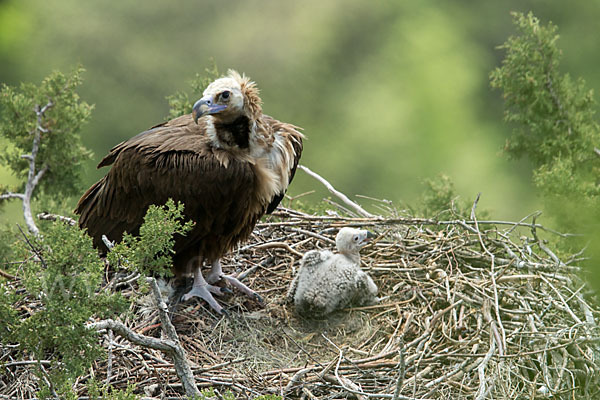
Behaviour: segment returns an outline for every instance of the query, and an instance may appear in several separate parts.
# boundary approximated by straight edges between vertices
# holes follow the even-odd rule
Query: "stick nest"
[[[204,304],[194,300],[179,306],[171,318],[188,356],[198,387],[214,389],[213,398],[249,398],[272,395],[301,399],[382,398],[396,399],[591,398],[598,395],[600,365],[598,347],[598,304],[580,277],[580,254],[561,261],[540,238],[542,227],[533,220],[514,223],[467,220],[434,221],[401,216],[390,209],[388,217],[356,217],[350,213],[315,216],[290,209],[281,209],[257,226],[250,241],[222,261],[225,273],[236,273],[266,300],[263,306],[238,293],[218,299],[229,309],[230,317],[219,317]],[[285,303],[287,288],[299,266],[301,255],[312,249],[334,249],[334,236],[342,226],[362,227],[377,233],[378,238],[362,250],[363,269],[371,275],[379,288],[380,303],[372,306],[342,310],[322,320],[305,320],[294,313],[292,305]],[[76,382],[80,395],[85,396],[85,381],[91,376],[120,388],[136,383],[136,393],[153,398],[182,398],[182,388],[170,359],[159,351],[137,347],[119,336],[101,335],[109,357],[94,363],[89,375]],[[3,394],[24,398],[33,397],[36,383],[29,364],[9,366],[0,380]],[[163,335],[153,302],[142,298],[132,304],[134,318],[124,321],[133,331],[158,338]],[[136,293],[136,281],[114,273],[124,294]],[[4,349],[1,362],[13,361],[10,349]]]

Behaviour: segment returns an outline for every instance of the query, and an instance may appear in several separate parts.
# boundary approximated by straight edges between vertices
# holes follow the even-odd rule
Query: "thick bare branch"
[[[176,344],[170,340],[158,339],[138,334],[126,326],[122,322],[109,319],[87,324],[88,328],[98,330],[96,331],[111,330],[120,336],[137,345],[162,351],[168,354],[172,354],[175,350]]]
[[[184,350],[180,343],[179,338],[173,325],[168,315],[168,309],[166,304],[163,300],[158,286],[154,278],[148,277],[147,281],[150,285],[155,298],[157,308],[162,327],[170,342],[174,343],[174,348],[170,355],[172,356],[176,372],[182,383],[187,396],[193,398],[200,397],[200,393],[195,382],[192,370],[189,364]]]
[[[200,397],[200,393],[195,382],[192,370],[187,360],[185,352],[180,343],[177,333],[168,316],[167,307],[161,297],[159,289],[154,278],[147,278],[155,298],[162,326],[167,336],[167,339],[159,339],[139,334],[135,332],[120,322],[110,319],[88,324],[88,328],[98,330],[110,330],[122,337],[135,344],[144,347],[159,350],[171,356],[177,374],[181,381],[186,394],[190,398]]]

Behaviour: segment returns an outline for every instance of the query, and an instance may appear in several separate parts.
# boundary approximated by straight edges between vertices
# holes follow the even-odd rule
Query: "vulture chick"
[[[194,104],[192,114],[184,115],[158,125],[116,146],[100,162],[98,167],[111,166],[107,174],[84,193],[74,211],[80,215],[79,224],[93,238],[95,246],[103,252],[108,251],[102,241],[102,234],[114,241],[121,241],[124,232],[137,234],[148,207],[153,204],[162,205],[170,198],[183,203],[185,216],[195,222],[193,229],[185,236],[176,236],[173,260],[175,276],[182,277],[194,273],[193,288],[182,297],[184,301],[195,296],[203,299],[218,313],[225,311],[212,295],[222,293],[222,289],[214,284],[223,279],[249,296],[261,300],[257,294],[235,278],[222,273],[220,258],[250,236],[257,221],[266,213],[270,213],[277,207],[294,175],[302,150],[302,135],[297,127],[277,120],[263,113],[257,87],[250,79],[230,69],[228,76],[215,80],[205,90],[202,98]],[[205,280],[201,269],[204,263],[212,266]]]
[[[363,305],[376,302],[377,287],[369,275],[360,269],[360,249],[369,242],[373,236],[372,232],[345,227],[340,230],[336,237],[336,246],[339,254],[335,254],[330,251],[309,251],[303,256],[298,274],[292,282],[287,295],[288,302],[293,302],[298,313],[308,317],[321,317],[352,304]]]

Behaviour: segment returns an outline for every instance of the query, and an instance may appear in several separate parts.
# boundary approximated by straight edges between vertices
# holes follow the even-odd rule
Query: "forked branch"
[[[150,285],[156,301],[161,324],[168,339],[160,339],[139,334],[129,328],[119,321],[115,321],[110,319],[88,324],[88,327],[99,331],[104,330],[110,330],[120,336],[137,345],[162,351],[171,357],[177,374],[182,383],[186,395],[190,398],[200,398],[201,394],[197,387],[191,368],[187,360],[186,353],[181,345],[177,334],[167,314],[167,307],[162,298],[158,287],[154,278],[146,278]]]
[[[14,193],[10,192],[0,195],[0,199],[8,199],[17,198],[22,201],[24,219],[29,231],[36,236],[40,233],[36,225],[31,210],[31,198],[35,189],[43,175],[48,171],[48,164],[43,164],[39,171],[36,171],[36,162],[41,140],[41,134],[49,131],[43,125],[43,120],[47,110],[54,106],[54,102],[50,101],[42,107],[36,105],[34,109],[37,118],[36,123],[36,127],[33,133],[33,138],[31,154],[22,155],[21,158],[28,160],[29,166],[26,185],[23,193]]]

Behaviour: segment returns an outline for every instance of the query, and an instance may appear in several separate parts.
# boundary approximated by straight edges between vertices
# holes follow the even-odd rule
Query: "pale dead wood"
[[[316,179],[320,182],[333,194],[341,200],[347,205],[364,217],[373,217],[373,215],[365,210],[359,205],[355,202],[351,200],[344,194],[336,190],[331,183],[318,174],[314,172],[305,166],[299,164],[298,167],[312,177]]]
[[[76,225],[76,221],[72,218],[56,214],[48,213],[49,212],[45,212],[41,213],[38,213],[36,217],[40,220],[55,221],[59,221],[64,222],[72,226]]]
[[[159,289],[154,278],[147,278],[153,293],[161,322],[168,339],[158,339],[138,334],[119,321],[110,320],[104,320],[88,324],[88,328],[100,331],[105,330],[109,330],[128,340],[131,343],[147,348],[159,350],[167,354],[172,357],[176,373],[182,383],[186,395],[192,397],[198,397],[201,395],[195,382],[193,373],[188,361],[186,353],[181,344],[178,336],[168,316],[167,310],[167,306],[162,299]],[[112,371],[112,352],[109,366]],[[107,371],[107,380],[111,378],[111,373]]]
[[[33,217],[31,207],[31,199],[34,191],[43,175],[48,171],[48,164],[43,164],[39,170],[36,170],[36,162],[41,140],[41,134],[49,132],[43,125],[43,120],[47,110],[54,106],[54,102],[50,101],[43,106],[37,105],[33,108],[36,115],[36,126],[33,132],[32,148],[30,154],[21,155],[21,158],[26,159],[29,165],[27,178],[24,193],[14,193],[10,192],[0,195],[0,199],[12,199],[16,198],[22,200],[23,215],[29,232],[37,236],[39,231]]]

